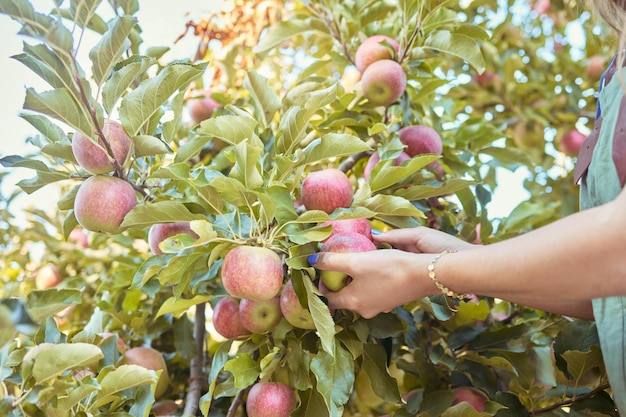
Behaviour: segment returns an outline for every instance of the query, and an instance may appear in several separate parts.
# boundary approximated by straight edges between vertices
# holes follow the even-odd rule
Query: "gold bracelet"
[[[456,293],[444,285],[437,279],[435,271],[435,264],[443,255],[458,252],[455,250],[447,250],[440,253],[433,258],[430,262],[428,266],[428,275],[432,280],[437,288],[446,296],[457,299],[462,300],[466,298],[465,294],[460,294]]]

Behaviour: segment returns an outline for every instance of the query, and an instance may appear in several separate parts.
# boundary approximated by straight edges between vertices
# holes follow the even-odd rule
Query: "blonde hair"
[[[625,51],[626,47],[626,0],[591,0],[593,7],[598,15],[615,31],[619,41],[619,48],[616,59],[618,68],[622,68],[620,64],[624,62]],[[622,85],[622,87],[626,92],[626,85],[622,75],[622,71],[618,71],[618,76]]]

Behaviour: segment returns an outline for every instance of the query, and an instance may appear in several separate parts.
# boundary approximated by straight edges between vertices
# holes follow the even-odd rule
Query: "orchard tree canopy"
[[[13,416],[353,416],[616,416],[593,322],[572,319],[476,294],[460,301],[433,295],[368,319],[346,310],[330,311],[319,289],[320,275],[306,260],[320,250],[378,250],[349,242],[344,249],[323,249],[329,236],[344,227],[371,239],[370,231],[419,226],[435,228],[476,244],[487,244],[532,230],[578,210],[578,200],[572,172],[577,147],[593,126],[598,78],[617,44],[611,32],[580,1],[300,0],[228,0],[217,15],[191,17],[181,36],[196,37],[198,46],[186,60],[168,60],[168,46],[147,44],[136,14],[145,1],[54,0],[52,10],[35,10],[28,0],[0,0],[0,19],[18,21],[24,51],[13,57],[48,84],[46,89],[25,88],[22,118],[32,126],[33,134],[25,139],[39,150],[29,155],[0,155],[4,182],[14,168],[29,168],[33,174],[0,202],[0,415]],[[530,197],[501,219],[487,212],[503,171],[526,171],[525,187]],[[12,207],[21,194],[35,191],[54,186],[62,192],[53,214],[36,206],[17,216]],[[345,277],[331,276],[323,281],[341,288]]]

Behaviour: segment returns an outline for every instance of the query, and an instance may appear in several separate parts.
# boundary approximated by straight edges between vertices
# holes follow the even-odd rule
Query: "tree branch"
[[[609,388],[610,384],[606,383],[599,386],[591,391],[584,394],[578,395],[566,400],[561,401],[546,407],[532,410],[530,410],[530,414],[534,416],[535,415],[540,414],[561,408],[561,407],[570,405],[577,401],[592,397],[596,395],[596,394]]]
[[[187,393],[183,415],[190,416],[195,416],[199,407],[199,401],[202,393],[202,389],[205,376],[203,371],[204,359],[204,341],[206,333],[205,322],[205,313],[206,303],[199,303],[196,307],[194,330],[194,338],[196,342],[197,353],[195,358],[191,359],[189,382],[189,387]]]

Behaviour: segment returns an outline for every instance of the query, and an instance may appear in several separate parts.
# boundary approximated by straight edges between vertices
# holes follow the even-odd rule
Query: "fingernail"
[[[371,234],[374,235],[379,235],[383,233],[382,231],[376,229],[372,229]]]
[[[313,253],[315,254],[312,254],[307,257],[307,262],[310,264],[308,265],[313,265],[317,262],[319,255],[318,253]]]

